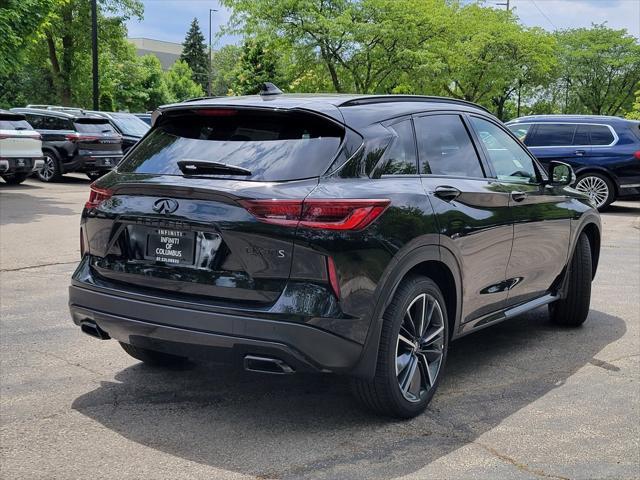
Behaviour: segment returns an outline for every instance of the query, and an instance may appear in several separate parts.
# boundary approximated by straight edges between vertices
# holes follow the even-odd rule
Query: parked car
[[[34,130],[23,115],[0,109],[0,175],[7,184],[21,184],[33,171],[42,167],[43,163],[42,144],[40,134]]]
[[[587,194],[593,199],[601,211],[618,198],[640,194],[640,122],[611,116],[571,115],[536,115],[523,117],[511,121],[507,125],[546,167],[553,160],[566,162],[574,168],[577,176],[576,189]]]
[[[148,125],[150,126],[151,124],[151,114],[149,113],[136,113],[132,114],[134,115],[144,122]]]
[[[149,125],[135,115],[130,113],[122,112],[114,112],[88,111],[88,113],[94,114],[108,119],[117,132],[122,136],[122,148],[123,154],[126,154],[130,148],[134,146],[146,133],[149,129]]]
[[[56,181],[65,173],[76,172],[84,172],[90,179],[95,180],[112,169],[120,160],[122,156],[122,137],[115,130],[107,119],[73,109],[61,110],[30,108],[15,108],[11,111],[24,114],[28,121],[42,136],[44,160],[44,165],[38,172],[39,179],[45,182]]]
[[[234,362],[247,370],[282,374],[303,371],[341,373],[353,378],[355,393],[366,406],[385,415],[412,417],[425,409],[441,378],[451,340],[547,304],[553,323],[577,327],[588,317],[591,283],[597,268],[600,244],[600,218],[589,197],[566,187],[573,179],[571,166],[554,161],[546,172],[505,126],[482,108],[463,101],[420,96],[271,95],[212,99],[161,107],[151,130],[114,171],[94,183],[82,214],[80,230],[82,258],[71,280],[69,304],[72,318],[82,331],[99,339],[115,338],[132,357],[151,364],[168,364],[199,357]]]

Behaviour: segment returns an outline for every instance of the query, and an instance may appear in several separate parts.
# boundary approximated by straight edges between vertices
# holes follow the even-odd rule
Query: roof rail
[[[447,103],[468,106],[480,109],[488,113],[492,113],[487,108],[469,101],[454,98],[433,96],[413,95],[367,95],[361,97],[355,98],[347,101],[339,105],[340,107],[362,105],[400,101],[405,102],[420,102]]]
[[[202,96],[200,97],[196,97],[187,99],[182,101],[181,103],[195,102],[196,101],[211,99],[220,98],[223,96]]]

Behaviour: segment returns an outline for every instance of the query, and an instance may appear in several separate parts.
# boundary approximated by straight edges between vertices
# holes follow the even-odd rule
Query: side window
[[[478,156],[468,132],[459,115],[450,115],[433,115],[415,118],[415,125],[421,169],[421,173],[426,174],[477,177],[485,177]]]
[[[66,130],[71,129],[69,123],[66,119],[50,116],[52,117],[45,117],[45,126],[44,128],[52,130]]]
[[[572,144],[574,146],[587,146],[590,144],[589,135],[589,125],[577,125],[574,136]]]
[[[38,115],[29,114],[25,114],[27,120],[31,125],[34,129],[41,129],[45,128],[43,125],[43,117],[42,117]]]
[[[534,137],[526,144],[529,146],[572,146],[574,134],[577,125],[573,124],[538,123]]]
[[[590,129],[591,145],[601,146],[605,145],[609,145],[614,142],[614,137],[610,130],[607,126],[601,125],[590,125],[589,128]]]
[[[527,145],[530,138],[529,132],[531,131],[533,124],[513,124],[507,126],[515,136],[521,141]]]
[[[486,120],[472,116],[470,119],[473,126],[484,145],[487,151],[489,160],[499,180],[514,181],[529,183],[537,183],[538,179],[534,163],[525,150],[512,138],[498,126]]]
[[[388,175],[417,174],[417,160],[414,136],[411,120],[405,120],[388,127],[391,130],[396,134],[396,136],[384,154],[383,161],[382,175]]]

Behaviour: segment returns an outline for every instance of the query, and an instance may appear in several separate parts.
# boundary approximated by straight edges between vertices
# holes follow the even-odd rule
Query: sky
[[[640,0],[509,0],[510,4],[524,25],[541,27],[550,31],[569,28],[588,27],[593,23],[601,23],[606,22],[609,27],[619,29],[626,28],[630,34],[640,38]],[[222,27],[229,20],[230,12],[219,5],[217,0],[143,0],[145,11],[143,21],[133,20],[128,21],[129,37],[141,37],[182,43],[192,20],[196,17],[208,43],[209,9],[219,10],[211,14],[212,23],[213,45],[214,49],[229,43],[238,43],[238,38],[231,36],[215,37]],[[494,5],[506,2],[508,0],[486,0],[485,5]]]

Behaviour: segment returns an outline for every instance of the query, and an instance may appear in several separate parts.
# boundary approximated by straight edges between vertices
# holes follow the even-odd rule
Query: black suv
[[[86,114],[79,110],[58,111],[54,110],[34,108],[15,108],[10,111],[22,113],[35,130],[42,134],[42,149],[44,157],[44,167],[38,171],[38,178],[44,182],[57,181],[64,173],[77,172],[84,172],[90,179],[95,180],[112,169],[122,159],[122,137],[116,131],[107,119],[94,115]]]
[[[585,321],[589,309],[591,282],[597,267],[600,243],[600,216],[587,196],[565,187],[574,179],[569,165],[551,164],[549,176],[516,137],[490,114],[473,104],[443,98],[402,96],[296,95],[266,95],[194,101],[160,108],[151,130],[114,171],[94,183],[80,223],[82,259],[73,276],[69,302],[73,320],[85,333],[101,339],[115,338],[132,357],[153,364],[168,364],[190,358],[231,361],[253,372],[288,373],[299,371],[333,372],[352,376],[357,396],[369,407],[388,416],[411,417],[423,411],[440,381],[450,340],[547,304],[553,322],[576,327]]]
[[[87,112],[108,119],[113,127],[122,137],[122,150],[124,155],[132,147],[146,134],[149,129],[149,125],[135,115],[127,112],[114,112],[92,111]]]

